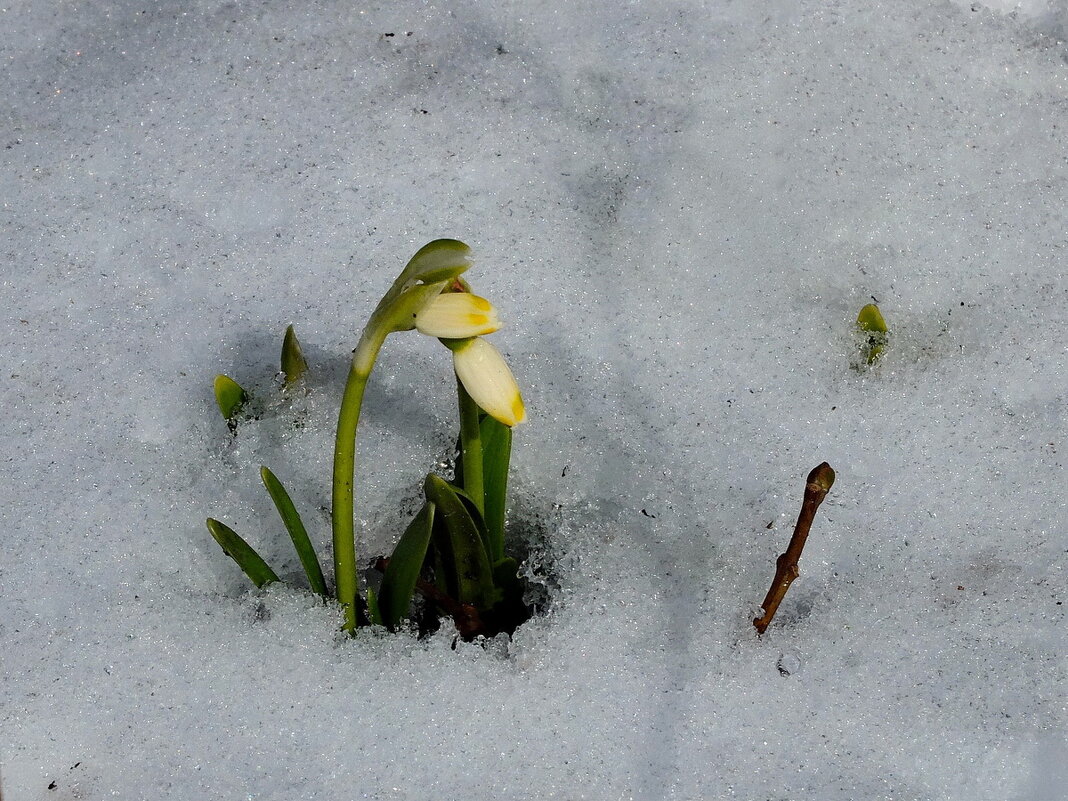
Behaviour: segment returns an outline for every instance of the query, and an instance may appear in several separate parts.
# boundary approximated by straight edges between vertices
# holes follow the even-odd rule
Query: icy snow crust
[[[0,784],[5,799],[411,799],[1059,799],[1068,778],[1065,627],[1068,122],[1065,16],[1052,4],[1030,18],[946,3],[539,3],[15,3],[0,10],[3,319],[0,611]],[[472,285],[499,304],[508,326],[494,337],[525,387],[531,421],[516,432],[513,526],[535,533],[533,561],[549,571],[552,607],[506,642],[454,645],[453,635],[337,637],[338,615],[293,587],[257,593],[208,536],[203,518],[216,515],[247,536],[290,579],[300,569],[256,473],[265,462],[286,482],[325,553],[332,435],[348,354],[371,307],[416,248],[439,235],[462,238],[477,249]],[[385,552],[412,512],[423,473],[446,456],[455,418],[447,352],[415,334],[390,338],[368,394],[359,465],[360,558]],[[798,580],[761,640],[750,625],[798,511],[805,473],[826,458],[839,478],[816,520]],[[853,371],[852,319],[875,295],[894,334],[883,365],[871,373]],[[211,379],[224,371],[257,392],[260,416],[230,438],[212,403]],[[284,328],[294,321],[312,367],[308,397],[283,398],[273,376]]]

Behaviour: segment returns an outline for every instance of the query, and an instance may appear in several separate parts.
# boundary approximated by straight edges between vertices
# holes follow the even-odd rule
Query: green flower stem
[[[481,513],[485,513],[483,470],[483,458],[479,418],[479,408],[467,391],[461,381],[457,378],[457,391],[459,403],[461,454],[463,469],[463,489],[474,502]]]
[[[355,350],[340,409],[335,445],[332,487],[332,526],[336,595],[345,612],[344,630],[353,634],[357,625],[357,605],[358,583],[356,567],[354,513],[354,482],[357,429],[366,385],[379,352],[389,333],[414,329],[418,312],[470,266],[468,246],[454,240],[436,240],[420,249],[397,278],[373,311]]]
[[[366,385],[378,353],[389,331],[386,326],[371,324],[366,328],[354,353],[340,409],[335,445],[332,490],[332,530],[336,595],[345,612],[344,630],[353,633],[357,623],[356,599],[358,588],[356,565],[354,517],[354,479],[357,429]]]

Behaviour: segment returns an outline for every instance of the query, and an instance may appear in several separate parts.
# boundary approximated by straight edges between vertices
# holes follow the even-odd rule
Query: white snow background
[[[8,0],[0,10],[0,241],[3,296],[0,431],[0,785],[4,799],[735,799],[1060,801],[1068,785],[1066,415],[1068,360],[1068,12],[1064,3],[756,2],[98,2]],[[524,388],[530,421],[516,431],[511,525],[551,603],[510,640],[455,644],[453,633],[338,636],[338,614],[300,589],[299,564],[257,475],[267,463],[289,487],[327,564],[329,480],[335,419],[350,351],[372,306],[416,248],[437,237],[459,237],[476,249],[471,285],[498,305],[507,326],[494,336]],[[367,396],[358,465],[359,557],[386,553],[414,510],[422,475],[448,456],[456,422],[449,353],[415,332],[389,338]],[[750,625],[797,516],[806,472],[825,459],[838,471],[784,605],[763,638]],[[211,514],[250,539],[293,585],[256,592],[203,526]],[[854,317],[876,296],[894,337],[876,370],[855,371]],[[231,438],[212,401],[212,377],[225,371],[258,394],[260,415]],[[293,322],[312,366],[307,396],[283,396],[274,377],[284,326]]]

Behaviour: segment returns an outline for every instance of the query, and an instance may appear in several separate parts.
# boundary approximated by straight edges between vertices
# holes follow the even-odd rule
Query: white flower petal
[[[450,339],[463,339],[490,333],[500,328],[500,323],[496,310],[487,299],[466,292],[451,292],[440,294],[418,312],[415,319],[415,326],[421,333],[431,336]]]
[[[484,339],[474,338],[453,347],[454,365],[457,374],[468,393],[480,408],[503,424],[511,427],[524,421],[526,417],[525,407],[517,384],[506,362],[497,349]]]

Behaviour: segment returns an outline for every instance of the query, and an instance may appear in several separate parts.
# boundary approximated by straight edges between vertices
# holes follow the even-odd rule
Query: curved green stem
[[[345,611],[344,630],[353,633],[357,624],[356,598],[358,590],[355,545],[354,510],[354,478],[357,428],[366,384],[378,353],[388,332],[384,327],[369,325],[363,334],[354,354],[340,409],[335,445],[332,488],[332,530],[336,596]]]
[[[418,312],[470,266],[468,246],[455,240],[436,240],[423,247],[415,254],[375,308],[355,349],[341,405],[335,443],[332,485],[332,526],[336,595],[345,612],[344,630],[353,634],[357,625],[357,605],[358,582],[356,568],[354,510],[354,479],[357,430],[365,388],[379,351],[389,333],[414,329]]]

